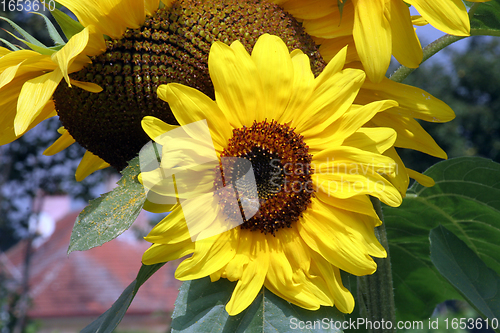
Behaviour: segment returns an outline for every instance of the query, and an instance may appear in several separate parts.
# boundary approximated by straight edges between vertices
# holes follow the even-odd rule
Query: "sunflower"
[[[377,113],[398,106],[394,100],[386,100],[360,105],[353,103],[365,79],[365,73],[358,69],[343,69],[347,52],[346,47],[329,62],[322,73],[316,77],[312,74],[309,57],[299,50],[289,51],[285,43],[276,36],[264,34],[257,41],[250,55],[238,40],[229,46],[221,42],[213,42],[208,59],[209,72],[215,88],[215,101],[198,90],[176,83],[161,85],[158,89],[159,97],[168,102],[180,127],[167,124],[154,117],[145,117],[142,122],[144,130],[159,144],[163,144],[161,168],[141,174],[142,183],[159,184],[151,189],[156,196],[171,196],[180,198],[166,218],[156,225],[145,239],[153,243],[143,256],[143,264],[160,263],[192,254],[179,265],[175,275],[179,280],[190,280],[210,276],[213,281],[223,278],[238,282],[226,307],[229,315],[236,315],[249,306],[263,286],[293,304],[313,310],[322,306],[335,306],[344,313],[350,313],[354,306],[353,296],[341,283],[340,269],[356,275],[372,274],[377,269],[372,257],[385,257],[386,253],[375,237],[373,228],[381,223],[370,202],[369,194],[392,206],[398,206],[402,199],[400,193],[383,175],[397,173],[394,160],[381,154],[393,145],[396,138],[394,129],[361,127]],[[201,131],[190,127],[201,122],[207,124],[208,141]],[[250,165],[254,175],[247,178]],[[174,183],[176,191],[165,185]]]
[[[92,1],[84,4],[80,2],[68,0],[61,0],[60,3],[73,11],[82,25],[76,26],[80,31],[71,35],[68,42],[63,45],[58,45],[54,48],[42,47],[31,47],[36,50],[20,50],[12,51],[2,48],[0,63],[0,93],[2,97],[0,104],[4,110],[2,114],[1,125],[0,144],[5,144],[13,141],[44,120],[56,115],[56,107],[53,95],[63,78],[69,88],[74,86],[90,93],[98,93],[103,90],[99,85],[70,78],[69,74],[80,71],[91,62],[89,57],[101,54],[106,50],[104,35],[112,37],[120,37],[127,27],[139,27],[144,21],[147,14],[151,15],[153,10],[158,8],[159,0],[108,2]],[[77,180],[81,180],[94,171],[109,166],[109,164],[88,150],[84,156],[77,170],[76,175]],[[50,147],[44,152],[48,155],[54,154],[76,142],[66,129],[60,128],[61,137]],[[127,15],[123,16],[124,12],[121,6],[127,6]]]
[[[309,26],[306,13],[317,10],[309,6],[292,6],[302,1],[281,2],[285,9],[269,1],[243,0],[200,1],[188,0],[166,1],[164,8],[158,8],[158,1],[130,1],[118,0],[85,2],[64,0],[60,2],[71,10],[81,23],[74,21],[77,33],[69,36],[68,43],[57,48],[29,50],[10,51],[2,48],[0,63],[1,76],[0,97],[7,110],[0,124],[0,144],[11,142],[44,119],[57,114],[63,125],[60,138],[45,153],[55,154],[76,141],[88,150],[77,170],[77,180],[82,179],[93,171],[111,165],[118,169],[123,169],[149,139],[141,129],[140,123],[144,116],[153,116],[169,123],[176,123],[167,103],[156,97],[158,85],[175,82],[194,87],[214,99],[214,87],[208,74],[208,54],[212,43],[217,40],[229,44],[238,39],[250,53],[258,37],[264,33],[276,35],[285,40],[289,50],[298,49],[309,55],[314,76],[319,75],[330,58],[350,43],[341,37],[333,39],[336,49],[327,48],[318,36],[312,37],[306,33]],[[448,106],[432,96],[416,88],[384,81],[375,86],[367,80],[357,96],[357,103],[361,105],[383,99],[395,99],[400,106],[379,114],[367,126],[393,127],[398,133],[397,146],[420,150],[441,157],[447,156],[413,118],[435,121],[450,121],[454,113]],[[432,180],[405,168],[393,148],[388,151],[400,166],[401,171],[395,175],[385,175],[405,194],[409,175],[424,183],[431,186]],[[356,67],[352,59],[358,55],[353,47],[348,47],[346,62],[351,67]],[[323,9],[326,0],[310,2]],[[344,9],[345,23],[348,17],[349,2]],[[304,20],[303,26],[296,19]]]
[[[336,1],[314,0],[273,0],[304,24],[305,31],[316,39],[317,44],[321,44],[320,51],[327,61],[341,48],[347,45],[352,46],[346,62],[355,61],[361,61],[370,80],[377,83],[382,80],[389,66],[392,54],[402,64],[411,68],[417,68],[422,60],[422,49],[414,28],[408,5],[414,6],[424,20],[432,25],[437,29],[452,35],[463,36],[470,36],[470,24],[467,10],[462,0],[340,0]],[[474,0],[471,2],[484,2],[489,0]]]

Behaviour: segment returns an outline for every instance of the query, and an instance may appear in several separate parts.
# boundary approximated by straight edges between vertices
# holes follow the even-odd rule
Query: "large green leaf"
[[[441,274],[484,316],[490,319],[496,318],[500,318],[500,276],[486,265],[469,247],[455,235],[441,225],[430,232],[430,248],[432,261]]]
[[[82,24],[77,21],[73,20],[70,16],[60,10],[56,8],[55,10],[51,11],[51,13],[58,23],[62,30],[68,40],[76,34],[83,30],[84,28]]]
[[[130,161],[128,167],[122,171],[122,178],[118,183],[118,187],[97,199],[90,201],[90,203],[79,215],[75,223],[72,233],[68,250],[68,254],[76,250],[83,251],[103,244],[117,237],[129,228],[138,216],[146,199],[144,188],[137,178],[140,171],[139,156]]]
[[[142,266],[136,278],[124,291],[111,307],[94,321],[83,329],[80,333],[92,333],[96,332],[103,333],[112,333],[121,321],[135,296],[140,287],[150,277],[165,264],[160,262],[160,264],[150,265],[149,266],[143,265]]]
[[[471,24],[471,35],[485,35],[500,36],[500,0],[492,0],[484,3],[469,3],[472,7],[472,11],[469,13],[473,15],[470,17]]]
[[[441,276],[430,260],[429,245],[429,232],[440,224],[445,226],[458,236],[496,272],[500,272],[500,252],[498,246],[500,235],[500,164],[478,157],[465,157],[439,162],[424,173],[436,181],[435,187],[427,188],[415,183],[409,191],[401,206],[397,208],[385,207],[384,212],[391,254],[397,313],[399,319],[419,319],[428,318],[437,303],[455,298],[461,299],[461,295]]]
[[[334,329],[336,324],[338,328],[343,322],[343,314],[331,307],[322,307],[316,311],[309,311],[291,304],[263,288],[254,301],[249,307],[237,316],[229,316],[225,310],[225,306],[230,298],[236,283],[223,279],[212,283],[208,277],[198,280],[189,281],[183,283],[176,301],[172,324],[172,332],[194,332],[198,333],[209,332],[213,333],[218,332],[250,332],[254,333],[263,332],[338,332],[343,330]]]

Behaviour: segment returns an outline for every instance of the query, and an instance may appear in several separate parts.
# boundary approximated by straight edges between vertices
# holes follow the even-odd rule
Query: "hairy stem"
[[[392,275],[388,242],[384,223],[380,226],[375,229],[375,234],[378,239],[387,252],[387,258],[375,258],[378,267],[376,272],[371,275],[358,277],[358,298],[360,302],[361,310],[361,316],[375,324],[373,326],[378,325],[379,329],[369,329],[368,332],[387,333],[391,333],[396,332],[395,309]],[[383,215],[380,201],[376,198],[371,197],[372,203],[380,219],[383,221]]]
[[[422,63],[441,50],[451,44],[455,42],[464,38],[464,36],[455,36],[447,34],[439,38],[425,47],[423,50],[423,58]],[[409,68],[405,66],[400,66],[390,77],[390,79],[396,82],[402,82],[407,76],[413,72],[416,68]]]

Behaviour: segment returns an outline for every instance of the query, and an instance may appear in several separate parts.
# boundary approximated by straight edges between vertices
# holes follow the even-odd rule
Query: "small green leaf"
[[[342,19],[343,13],[343,9],[345,4],[344,1],[346,0],[337,0],[337,4],[339,9],[340,17],[340,22]],[[339,24],[340,26],[340,23]]]
[[[343,319],[343,314],[333,307],[322,307],[316,311],[310,311],[291,304],[264,288],[260,292],[252,304],[241,313],[235,316],[229,316],[224,307],[230,299],[236,283],[223,279],[212,283],[207,277],[202,279],[184,282],[181,288],[175,304],[175,308],[172,318],[172,332],[195,332],[199,333],[208,332],[250,332],[254,333],[263,332],[342,332],[341,326]]]
[[[44,46],[42,47],[40,47],[25,40],[6,30],[4,30],[14,38],[24,43],[25,44],[34,51],[35,51],[41,54],[48,55],[52,55],[55,51],[52,50]]]
[[[14,45],[8,41],[2,38],[0,38],[0,41],[7,45],[10,49],[14,51],[18,51],[22,49]]]
[[[438,270],[464,297],[472,305],[487,318],[500,318],[500,276],[486,265],[468,246],[455,235],[447,229],[441,225],[431,231],[430,236],[430,244],[431,260]]]
[[[470,12],[472,15],[470,19],[471,23],[471,35],[485,35],[500,36],[500,0],[493,0],[483,3],[478,3],[472,4],[472,9]]]
[[[383,207],[390,248],[398,320],[420,320],[429,316],[437,304],[448,299],[461,299],[462,297],[437,270],[430,260],[429,245],[429,232],[441,223],[459,237],[495,271],[500,273],[500,251],[498,251],[498,241],[500,237],[500,177],[500,164],[478,157],[465,157],[439,162],[424,173],[433,178],[437,184],[433,187],[427,188],[416,183],[409,191],[401,206],[397,208]]]
[[[160,264],[150,265],[149,266],[143,265],[142,266],[136,278],[123,292],[115,303],[103,314],[90,324],[83,329],[80,333],[92,333],[96,332],[105,333],[110,333],[114,331],[123,318],[126,312],[140,287],[150,277],[160,268],[165,264],[160,262]]]
[[[44,20],[49,33],[49,35],[56,45],[63,45],[66,43],[65,42],[59,34],[57,30],[50,20],[49,18],[42,14],[37,12],[32,12],[30,13],[35,14],[41,16]]]
[[[15,23],[9,19],[5,17],[0,17],[0,19],[5,21],[9,23],[16,31],[24,37],[26,41],[38,47],[42,48],[46,48],[46,46],[33,37],[27,32]],[[20,40],[24,42],[24,40],[17,38]]]
[[[122,171],[122,177],[118,184],[119,186],[112,191],[105,194],[99,198],[91,201],[89,205],[80,213],[75,223],[72,233],[68,250],[68,254],[76,250],[83,251],[103,244],[117,237],[129,228],[138,216],[146,199],[146,195],[143,187],[138,180],[136,176],[140,173],[139,160],[139,156],[130,161],[128,167]]]
[[[54,17],[58,23],[62,30],[68,40],[75,35],[84,29],[83,25],[77,21],[74,20],[69,16],[65,13],[56,8],[55,10],[51,11],[51,13]]]

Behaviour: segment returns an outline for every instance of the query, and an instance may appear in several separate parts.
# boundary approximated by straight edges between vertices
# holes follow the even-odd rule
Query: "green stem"
[[[388,242],[384,223],[380,226],[375,229],[375,235],[387,252],[387,258],[375,258],[378,267],[376,272],[371,275],[358,277],[357,281],[358,289],[358,298],[361,308],[361,316],[374,323],[380,325],[380,329],[368,329],[369,332],[391,333],[396,332],[396,325],[395,308],[393,288],[392,274]],[[383,221],[383,216],[381,204],[378,199],[371,197],[372,203],[380,219]]]
[[[425,47],[423,50],[423,58],[422,63],[441,50],[447,46],[466,37],[463,36],[455,36],[447,34],[439,38]],[[390,79],[396,82],[402,82],[407,76],[413,72],[417,68],[409,68],[405,66],[400,66],[390,77]]]

